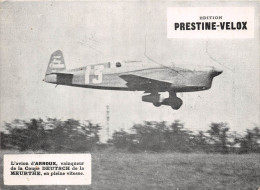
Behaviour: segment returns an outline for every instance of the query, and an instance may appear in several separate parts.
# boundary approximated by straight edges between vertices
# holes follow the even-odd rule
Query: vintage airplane
[[[66,68],[62,52],[58,50],[51,55],[45,77],[43,81],[60,85],[64,85],[87,88],[114,90],[135,91],[144,91],[144,95],[142,97],[142,101],[147,102],[151,102],[154,106],[167,105],[176,110],[180,108],[183,103],[181,99],[176,96],[176,93],[183,92],[189,92],[206,90],[211,88],[213,78],[223,72],[212,67],[204,67],[197,70],[186,69],[174,66],[168,67],[167,66],[150,63],[146,63],[139,61],[110,62],[97,64],[69,70],[66,70]],[[163,92],[169,92],[169,97],[163,98],[160,93]]]

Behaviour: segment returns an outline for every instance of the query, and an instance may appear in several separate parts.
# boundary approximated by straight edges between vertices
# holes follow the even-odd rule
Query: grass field
[[[169,153],[158,154],[154,153],[141,153],[135,154],[104,151],[106,152],[96,152],[92,154],[92,185],[88,186],[5,186],[1,185],[2,190],[84,190],[92,190],[96,189],[100,190],[131,189],[154,189],[197,190],[195,189],[204,190],[222,190],[226,189],[243,190],[256,190],[260,185],[260,155],[253,154],[243,155],[230,155],[208,154],[191,154]],[[3,155],[12,152],[1,152],[1,174],[3,173]],[[1,184],[3,184],[3,177],[1,176]]]

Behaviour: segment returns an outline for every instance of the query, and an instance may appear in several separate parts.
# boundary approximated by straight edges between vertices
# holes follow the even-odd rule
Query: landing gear
[[[158,107],[162,105],[162,103],[158,102],[153,102],[153,105],[156,107]]]
[[[181,99],[177,97],[173,99],[170,105],[172,108],[172,109],[177,110],[181,107],[183,103],[182,99]]]
[[[181,107],[183,103],[182,99],[181,99],[177,97],[175,92],[173,91],[169,91],[169,98],[168,103],[170,104],[167,104],[173,108],[171,109],[177,110]]]
[[[156,107],[158,107],[162,105],[166,105],[171,106],[172,109],[176,110],[180,108],[182,106],[183,102],[180,98],[177,97],[175,92],[173,91],[169,91],[169,97],[167,98],[163,98],[158,92],[149,94],[142,97],[142,101],[147,102],[151,102]]]

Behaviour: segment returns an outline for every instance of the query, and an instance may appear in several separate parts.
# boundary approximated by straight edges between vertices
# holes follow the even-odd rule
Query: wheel
[[[177,110],[182,106],[183,102],[180,98],[177,97],[173,99],[170,105],[172,108],[172,109]]]
[[[160,102],[155,102],[152,104],[156,107],[158,107],[162,105]]]

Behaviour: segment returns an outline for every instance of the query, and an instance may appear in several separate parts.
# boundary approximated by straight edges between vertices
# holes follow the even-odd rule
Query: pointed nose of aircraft
[[[215,67],[212,71],[212,73],[214,77],[220,75],[223,71],[220,69],[216,69]]]

